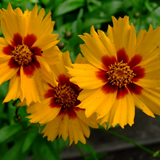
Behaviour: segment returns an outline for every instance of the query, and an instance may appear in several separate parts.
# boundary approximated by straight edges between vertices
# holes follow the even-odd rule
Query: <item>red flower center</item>
[[[103,92],[106,94],[113,93],[117,91],[117,99],[124,98],[124,97],[129,91],[132,95],[133,93],[138,95],[141,94],[143,88],[134,82],[137,82],[142,78],[145,76],[145,69],[139,65],[142,60],[142,56],[137,54],[138,55],[134,55],[129,61],[129,58],[124,49],[124,47],[117,52],[117,58],[114,56],[110,57],[108,56],[104,56],[102,57],[102,61],[103,65],[102,66],[103,70],[100,70],[96,72],[97,78],[102,80],[105,83],[102,87]]]
[[[73,119],[77,117],[77,115],[75,111],[82,110],[84,109],[81,109],[77,106],[80,104],[80,100],[77,99],[78,96],[82,89],[81,89],[75,84],[69,81],[70,78],[63,74],[60,74],[58,78],[58,86],[53,87],[53,86],[49,84],[49,85],[51,88],[45,93],[44,98],[51,98],[50,104],[49,104],[51,108],[58,107],[58,108],[60,107],[61,108],[59,114],[59,115],[63,115],[68,114],[66,115],[70,116],[68,117]]]
[[[35,35],[33,34],[29,34],[25,37],[23,39],[19,33],[15,33],[17,34],[14,34],[13,41],[11,41],[11,44],[13,45],[8,44],[8,46],[5,46],[2,51],[3,51],[3,53],[7,55],[11,55],[11,57],[8,63],[8,64],[10,68],[19,69],[17,73],[18,76],[20,76],[20,67],[24,68],[23,69],[24,74],[28,76],[28,77],[32,77],[36,68],[39,69],[41,68],[41,66],[38,60],[37,61],[37,56],[42,56],[42,52],[40,48],[36,46],[33,46],[37,39]]]
[[[75,102],[76,104],[78,94],[76,94],[74,90],[69,86],[65,85],[61,85],[63,86],[59,86],[55,87],[55,92],[54,96],[55,102],[59,104],[65,108],[68,107],[74,106]]]
[[[108,65],[109,71],[105,72],[108,74],[108,81],[113,85],[115,85],[119,87],[120,88],[124,86],[126,87],[128,84],[132,83],[132,78],[136,76],[137,75],[133,72],[134,71],[129,68],[131,67],[126,64],[128,63],[123,63],[123,59],[122,61],[117,63],[115,62],[109,66]]]
[[[27,45],[23,44],[20,45],[19,43],[16,47],[15,46],[13,52],[12,50],[13,57],[16,62],[18,62],[19,65],[25,65],[23,64],[28,65],[32,60],[32,58],[33,54],[30,50]]]

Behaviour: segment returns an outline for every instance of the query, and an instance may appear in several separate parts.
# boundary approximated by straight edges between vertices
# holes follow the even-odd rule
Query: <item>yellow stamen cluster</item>
[[[23,45],[17,45],[14,49],[14,51],[12,51],[12,55],[13,55],[15,61],[18,62],[19,65],[28,65],[32,60],[32,56],[33,54],[30,50],[27,45],[21,44]]]
[[[109,67],[109,69],[111,70],[107,71],[108,77],[109,82],[113,85],[115,85],[119,87],[120,89],[123,86],[125,86],[126,88],[127,84],[132,83],[132,79],[135,75],[136,77],[136,74],[132,72],[134,71],[129,68],[131,67],[126,64],[128,63],[123,63],[123,61],[120,62],[116,63],[115,61],[113,65],[112,63]]]
[[[64,85],[63,86],[59,86],[55,88],[55,90],[56,94],[54,94],[55,100],[56,102],[60,104],[64,107],[66,108],[67,107],[72,107],[75,103],[77,100],[77,96],[78,96],[75,92],[70,86]]]

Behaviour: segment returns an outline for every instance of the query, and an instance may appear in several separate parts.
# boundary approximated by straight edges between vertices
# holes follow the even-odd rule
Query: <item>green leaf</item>
[[[101,2],[97,0],[87,0],[87,7],[90,13],[91,12],[92,12],[98,8],[102,5],[102,2]]]
[[[5,104],[0,104],[0,125],[1,125],[2,119],[7,119],[8,118],[7,113],[4,112],[4,107],[6,107]],[[1,100],[0,103],[2,103]],[[2,125],[4,125],[3,123]],[[2,127],[3,126],[1,126],[1,127]]]
[[[59,28],[64,25],[63,22],[63,16],[59,16],[58,18],[57,16],[55,20],[56,24],[55,22],[56,28]]]
[[[106,13],[112,15],[110,14],[114,14],[120,10],[123,2],[121,1],[113,1],[111,2],[107,2],[103,4],[102,9],[103,11],[106,10]],[[107,6],[107,11],[106,9]]]
[[[57,146],[58,148],[57,149],[53,146],[53,142],[49,141],[46,142],[46,143],[50,150],[51,151],[55,152],[51,154],[54,154],[54,156],[56,159],[57,160],[61,160],[60,156],[59,155],[60,153],[59,146]],[[58,138],[58,142],[59,144],[59,140]]]
[[[4,142],[6,140],[11,137],[22,129],[21,125],[17,124],[10,126],[6,126],[1,129],[0,130],[0,143]]]
[[[26,152],[29,148],[33,142],[37,134],[38,133],[34,133],[30,132],[28,133],[23,145],[22,149],[22,153]]]
[[[13,102],[15,101],[12,100],[7,103],[8,107],[8,114],[7,112],[8,116],[8,120],[9,120],[11,125],[15,124],[15,120],[14,120],[16,109],[16,108],[17,107],[13,106]]]
[[[53,146],[51,150],[49,143],[48,145],[46,140],[45,142],[46,139],[43,139],[43,141],[41,141],[40,151],[43,156],[46,160],[61,160],[61,159],[57,153],[56,150],[55,151]],[[52,142],[47,142],[50,143]]]
[[[69,145],[69,139],[68,137],[66,141],[65,141],[61,138],[58,139],[58,145],[59,143],[58,148],[60,154],[64,149],[66,147]]]
[[[0,157],[2,157],[8,150],[8,144],[6,143],[1,143],[0,146]]]
[[[103,11],[106,16],[111,16],[117,13],[117,12],[124,11],[128,8],[132,6],[132,3],[131,2],[127,0],[123,0],[122,2],[122,0],[120,1],[114,0],[116,1],[109,1],[111,2],[106,1],[103,3],[100,9],[102,10],[100,11]]]
[[[84,6],[84,0],[69,0],[65,1],[62,3],[56,8],[54,12],[54,16],[58,16],[64,14],[65,14],[81,7]]]
[[[33,3],[38,3],[40,1],[38,0],[29,0]]]
[[[42,3],[45,5],[49,4],[50,0],[42,0]]]
[[[60,154],[63,150],[64,148],[68,146],[69,142],[69,141],[68,137],[66,141],[65,141],[60,137],[61,138],[57,138],[51,143],[54,148],[57,152],[58,153]]]
[[[63,3],[64,0],[53,0],[55,1],[51,0],[50,1],[54,6],[54,8],[58,8],[56,7],[58,6],[62,3]]]
[[[83,11],[82,7],[79,11],[77,18],[74,22],[73,22],[71,27],[74,34],[74,39],[75,37],[74,42],[72,43],[71,41],[70,44],[74,50],[74,45],[78,42],[76,41],[75,40],[76,39],[78,38],[79,39],[77,35],[80,34],[82,34],[83,27],[82,24],[82,20],[81,19],[83,15]]]
[[[148,11],[153,12],[153,10],[157,7],[157,3],[152,2],[152,3],[147,0],[147,2],[146,0],[144,4],[145,6],[148,10]]]
[[[76,33],[78,34],[82,34],[83,27],[82,22],[83,24],[81,17],[82,19],[83,13],[83,9],[81,8],[78,14],[77,19],[77,27],[76,25],[77,32]]]
[[[95,151],[94,150],[88,143],[84,144],[83,144],[80,142],[78,142],[76,146],[80,149],[81,148],[91,154],[93,159],[96,160],[98,160],[98,158]]]
[[[41,135],[37,135],[37,136],[33,144],[32,143],[32,148],[34,159],[35,160],[44,160],[44,159],[40,150],[40,145],[42,137],[39,136]],[[39,137],[40,137],[40,138],[39,139]]]
[[[3,98],[7,95],[8,89],[8,81],[6,82],[1,85],[0,86],[0,98],[2,98],[5,99]]]
[[[9,159],[16,160],[21,159],[22,160],[20,154],[21,156],[21,148],[24,141],[24,138],[20,138],[22,139],[16,141],[16,142],[12,148],[8,150],[9,151],[5,153],[3,157],[1,157],[1,160],[11,160]]]
[[[85,20],[83,26],[85,28],[91,27],[91,26],[96,24],[110,22],[111,21],[111,17],[107,17],[102,19],[98,18],[90,18]]]

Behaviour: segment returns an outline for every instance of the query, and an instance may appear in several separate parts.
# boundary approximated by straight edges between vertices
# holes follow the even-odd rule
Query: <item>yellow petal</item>
[[[74,83],[75,83],[81,88],[89,89],[93,89],[98,88],[104,85],[106,83],[102,81],[102,80],[98,78],[96,74],[98,74],[96,73],[100,71],[99,70],[93,66],[89,64],[74,64],[72,65],[74,69],[70,68],[67,67],[68,70],[70,75],[74,77],[69,80]]]
[[[109,57],[115,56],[116,58],[116,52],[115,47],[111,41],[105,34],[103,31],[99,30],[98,29],[99,36],[103,44],[106,49],[106,55],[111,56]]]
[[[51,12],[49,12],[44,18],[45,12],[46,11],[42,8],[39,13],[40,14],[37,14],[38,10],[38,8],[36,4],[35,7],[31,12],[29,15],[28,22],[28,32],[29,34],[33,34],[34,33],[36,35],[37,39],[41,38],[42,36],[47,35],[52,33],[53,27],[55,22],[53,21],[51,21]]]
[[[132,95],[129,92],[128,95],[127,95],[122,99],[117,100],[115,104],[113,105],[116,105],[114,118],[113,121],[112,125],[115,126],[118,124],[119,124],[123,129],[125,125],[128,124],[131,126],[134,122],[135,110],[134,104],[135,105]]]
[[[81,50],[83,54],[89,62],[90,58],[91,60],[90,54],[90,52],[93,58],[94,56],[94,59],[98,59],[96,60],[100,62],[99,63],[101,62],[101,58],[105,55],[106,55],[106,51],[107,53],[106,49],[100,39],[98,34],[95,31],[93,25],[91,28],[91,35],[90,35],[86,33],[84,33],[84,36],[78,36],[86,43],[81,45],[80,46]],[[88,50],[88,51],[87,53],[85,49],[84,51],[84,45]]]
[[[59,129],[60,123],[62,119],[62,116],[57,116],[55,119],[46,124],[46,126],[42,132],[43,133],[44,133],[43,137],[47,136],[47,139],[52,141],[56,138],[59,133]]]
[[[9,2],[7,9],[8,10],[4,10],[2,11],[1,9],[1,12],[3,20],[2,19],[1,24],[2,26],[4,25],[6,26],[6,30],[8,30],[8,31],[10,34],[11,38],[13,38],[13,36],[15,33],[19,33],[19,29],[18,31],[19,27],[17,21],[16,15],[11,6]],[[5,34],[7,34],[3,32],[5,32],[5,30],[3,30],[3,26],[2,28],[2,32]],[[6,36],[5,38],[7,38]]]
[[[51,107],[49,107],[49,103],[51,99],[52,98],[46,98],[48,99],[43,99],[45,100],[41,101],[41,103],[35,103],[31,105],[30,104],[27,108],[27,113],[32,113],[31,117],[34,117],[33,114],[38,114],[36,113],[40,111],[38,110],[46,109],[44,107],[45,105],[47,109],[51,110]]]
[[[90,130],[88,126],[82,121],[80,119],[79,123],[80,121],[81,128],[83,132],[84,136],[88,138],[90,134]]]
[[[51,112],[47,114],[43,117],[44,118],[39,121],[40,120],[38,120],[40,124],[48,123],[49,122],[55,118],[59,113],[61,108],[53,107],[55,108],[52,108]],[[44,113],[45,113],[45,112],[44,111]]]
[[[62,137],[64,140],[65,142],[67,138],[69,136],[68,131],[68,129],[69,125],[68,127],[69,119],[68,115],[65,114],[61,122],[59,132],[59,136],[62,135]]]
[[[158,36],[160,33],[160,27],[156,28],[155,30],[151,29],[145,34],[145,33],[142,34],[142,32],[140,32],[141,35],[137,37],[137,42],[138,41],[142,41],[141,42],[137,47],[139,48],[136,48],[136,53],[142,56],[143,58],[143,60],[145,60],[151,57],[152,57],[157,54],[160,50],[160,43],[159,45],[160,37]],[[139,37],[141,39],[139,40],[138,39]],[[144,36],[143,34],[144,34],[146,35]]]
[[[33,45],[33,48],[35,45],[35,47],[39,46],[37,47],[41,48],[42,52],[43,51],[50,48],[51,47],[55,45],[60,41],[56,40],[58,38],[58,34],[48,34],[50,35],[45,35],[38,39],[37,40]]]
[[[144,111],[146,114],[151,116],[154,117],[152,113],[154,113],[158,115],[160,115],[160,105],[159,101],[160,97],[160,89],[155,89],[143,88],[142,92],[141,94],[137,96],[139,100],[139,105],[138,107],[144,110],[141,111]],[[149,109],[150,110],[145,109],[147,106]],[[141,102],[143,103],[140,103]],[[150,112],[151,111],[153,112]]]
[[[96,91],[98,89],[87,89],[89,90],[85,89],[81,91],[78,97],[79,100],[82,101],[84,100]]]
[[[37,75],[35,75],[36,73],[34,72],[34,75],[31,77],[26,76],[26,75],[23,70],[23,67],[21,67],[20,71],[21,81],[21,85],[22,97],[21,101],[25,100],[23,99],[26,98],[26,102],[28,106],[32,101],[34,102],[38,102],[42,101],[40,99],[40,94],[39,94],[37,85],[34,77]]]
[[[110,39],[113,44],[114,42],[114,40],[113,29],[109,24],[108,26],[107,35],[109,39]]]
[[[61,108],[59,107],[51,107],[50,104],[51,98],[49,98],[42,101],[42,102],[38,104],[37,103],[34,105],[30,105],[32,106],[28,107],[27,112],[30,113],[31,113],[31,115],[27,117],[31,119],[30,121],[31,123],[35,123],[39,122],[40,124],[44,124],[49,122],[55,118],[59,113]]]
[[[44,58],[49,65],[52,65],[60,62],[62,53],[61,52],[58,48],[57,46],[54,46],[48,49],[43,51],[42,57]]]
[[[84,110],[80,110],[76,111],[75,109],[75,111],[78,117],[84,124],[93,128],[98,128],[97,122],[94,120],[90,118],[87,118],[85,115],[85,111]]]
[[[69,53],[67,50],[65,53],[64,52],[62,58],[65,66],[70,67],[71,67],[72,64]]]
[[[140,65],[141,66],[144,68],[145,75],[144,77],[140,79],[136,82],[135,83],[143,87],[154,88],[160,87],[160,75],[158,74],[156,73],[158,73],[160,69],[160,64],[159,66],[160,62],[159,55],[160,50],[158,51],[157,49],[155,50],[157,53],[155,55],[149,58],[144,61],[141,62]]]
[[[99,56],[99,58],[95,57],[95,56],[91,50],[84,44],[82,44],[80,45],[81,51],[87,60],[96,67],[102,69],[104,68],[102,68],[103,64],[101,60],[102,57]],[[98,52],[95,53],[98,55],[97,53],[100,53]]]
[[[40,64],[41,69],[40,70],[40,74],[41,78],[42,78],[47,82],[51,84],[53,86],[55,86],[57,84],[56,79],[56,75],[55,77],[54,73],[51,72],[51,69],[49,65],[45,60],[43,57],[37,56],[36,57],[37,59]]]
[[[69,136],[69,146],[73,143],[74,139],[74,136],[72,128],[72,121],[71,120],[73,119],[69,119],[68,125],[69,123],[68,127],[69,126],[68,130],[69,128],[68,132]]]
[[[126,39],[126,43],[125,41],[126,45],[126,52],[128,55],[130,59],[135,55],[135,51],[136,41],[136,31],[134,26],[133,25],[132,23],[131,26],[129,35],[125,35],[129,37],[125,38],[124,36],[124,39]]]
[[[6,40],[8,44],[11,44],[12,39],[13,39],[12,35],[9,31],[5,22],[3,18],[1,20],[1,29]]]
[[[146,114],[152,117],[155,117],[153,113],[146,104],[142,101],[141,100],[140,98],[139,100],[139,96],[133,95],[136,107],[140,109]]]
[[[88,63],[87,59],[85,57],[81,57],[83,56],[79,53],[76,58],[75,63],[78,63],[83,64],[81,63],[85,64]]]
[[[129,24],[129,18],[130,17],[126,16],[123,18],[120,17],[118,20],[114,19],[116,18],[112,16],[113,23],[113,27],[111,31],[111,27],[107,33],[110,39],[110,36],[115,45],[116,51],[118,51],[123,48],[130,57],[134,54],[136,42],[136,32],[134,27],[131,23],[131,27]],[[109,33],[110,32],[112,33]]]
[[[77,139],[75,140],[75,144],[79,143],[77,142],[80,141],[84,144],[86,143],[86,140],[83,134],[83,133],[80,122],[81,120],[77,118],[74,120],[73,119],[74,124],[73,125],[75,135],[77,135]]]
[[[77,122],[77,118],[73,119],[69,119],[71,126],[71,127],[73,134],[73,140],[75,144],[77,144],[79,139],[78,136],[79,133],[77,133],[81,131],[81,130],[78,129],[78,125]],[[78,130],[77,132],[77,128]]]
[[[43,72],[47,72],[50,73],[51,72],[50,67],[43,57],[39,56],[36,56],[37,59],[41,66],[41,69],[45,71]]]
[[[94,92],[87,98],[81,102],[82,103],[78,105],[80,106],[78,107],[86,109],[85,111],[86,117],[90,117],[93,113],[98,111],[98,108],[103,104],[101,103],[105,100],[103,99],[106,99],[106,94],[100,89],[102,88],[98,89]]]
[[[108,123],[108,128],[112,127],[111,126],[115,127],[118,123],[123,129],[125,125],[128,124],[131,126],[134,122],[135,110],[135,103],[133,98],[131,94],[129,92],[127,96],[126,94],[125,97],[121,99],[117,99],[113,105],[109,113],[104,116],[101,120],[100,124],[107,123]]]
[[[9,89],[8,93],[5,98],[3,102],[3,103],[6,102],[10,101],[11,99],[15,100],[20,97],[21,93],[20,86],[20,77],[16,75],[12,78],[11,79],[9,85]]]
[[[18,31],[14,33],[21,33],[19,34],[23,37],[25,37],[27,33],[27,26],[26,28],[27,24],[27,21],[25,16],[20,8],[17,8],[14,10],[16,14],[17,23],[18,27],[18,29],[17,27]]]
[[[34,71],[36,76],[34,76],[34,80],[35,80],[38,91],[41,97],[45,94],[44,93],[45,90],[44,85],[47,83],[43,81],[42,80],[42,76],[40,71],[38,70],[36,70]],[[43,98],[41,98],[41,99],[42,99]]]
[[[135,111],[135,105],[136,101],[135,103],[133,96],[129,93],[127,94],[130,94],[126,96],[127,102],[127,122],[131,127],[134,123]]]
[[[4,56],[6,57],[1,57],[0,60],[0,78],[1,76],[0,80],[0,84],[1,84],[6,81],[7,81],[13,77],[15,75],[16,75],[19,69],[20,68],[14,69],[16,68],[10,68],[9,64],[8,64],[10,60],[11,56]]]
[[[136,49],[140,48],[139,47],[142,43],[145,36],[147,32],[146,30],[140,30],[137,37],[136,44]]]
[[[98,113],[97,116],[98,119],[103,117],[108,114],[109,114],[110,109],[112,108],[114,103],[115,103],[117,94],[117,92],[113,92],[115,93],[106,94],[105,97],[105,99],[103,100],[101,105],[98,107],[97,112]]]
[[[72,62],[71,64],[71,60],[69,56],[69,52],[64,52],[66,53],[63,53],[59,62],[60,63],[57,63],[53,65],[51,65],[51,68],[53,72],[54,72],[58,79],[59,75],[65,74],[63,75],[66,75],[67,77],[71,77],[70,76],[67,72],[66,66],[71,66]]]
[[[6,56],[6,55],[3,50],[4,48],[8,46],[8,44],[6,40],[7,39],[5,39],[1,37],[0,38],[0,57],[2,57]]]

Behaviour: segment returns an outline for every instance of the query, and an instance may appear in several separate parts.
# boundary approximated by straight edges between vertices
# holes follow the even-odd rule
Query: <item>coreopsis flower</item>
[[[81,88],[73,83],[68,80],[70,80],[70,76],[67,72],[65,66],[71,67],[71,62],[68,51],[67,52],[63,54],[63,55],[61,63],[58,63],[52,67],[53,71],[56,75],[57,84],[53,80],[53,82],[46,85],[45,84],[46,91],[44,94],[43,98],[42,103],[38,103],[31,105],[27,107],[27,112],[32,114],[31,115],[27,117],[29,118],[31,123],[35,123],[39,122],[41,124],[47,124],[42,132],[44,137],[47,136],[47,139],[52,141],[58,136],[59,138],[61,135],[64,140],[66,140],[68,136],[70,141],[69,145],[71,145],[74,141],[75,145],[79,140],[83,143],[87,143],[85,137],[89,137],[90,133],[89,125],[90,126],[94,128],[98,128],[98,124],[96,122],[94,117],[88,118],[85,115],[85,110],[80,108],[77,106],[81,103],[80,102],[77,98],[77,97],[81,91]],[[79,62],[83,62],[85,61],[79,54],[77,61]]]
[[[107,37],[102,30],[95,31],[93,25],[91,28],[91,34],[86,34],[79,36],[85,43],[80,46],[82,53],[91,64],[73,64],[72,68],[68,68],[69,72],[73,77],[71,81],[83,89],[78,98],[81,102],[79,108],[85,109],[85,113],[87,117],[91,116],[95,111],[99,120],[101,120],[101,124],[106,123],[113,126],[119,124],[123,128],[127,123],[131,126],[134,122],[135,112],[135,106],[142,110],[145,113],[150,116],[154,117],[154,113],[160,115],[160,73],[160,28],[153,30],[151,25],[148,32],[141,30],[136,39],[136,32],[133,24],[129,25],[129,19],[126,15],[124,18],[120,18],[117,20],[112,16],[113,23],[113,27],[108,26]]]
[[[51,21],[51,15],[50,11],[45,17],[45,11],[42,7],[38,14],[38,8],[36,4],[32,11],[27,10],[23,13],[19,7],[13,10],[10,4],[9,4],[6,11],[5,9],[0,10],[0,23],[4,38],[0,37],[0,84],[10,79],[9,91],[4,101],[5,102],[19,98],[21,99],[21,101],[25,100],[28,106],[32,101],[36,102],[40,102],[40,97],[39,92],[43,90],[41,83],[42,77],[44,81],[51,72],[50,65],[54,64],[59,58],[60,52],[57,46],[54,46],[59,42],[56,40],[59,34],[52,34],[54,23],[54,21]]]

